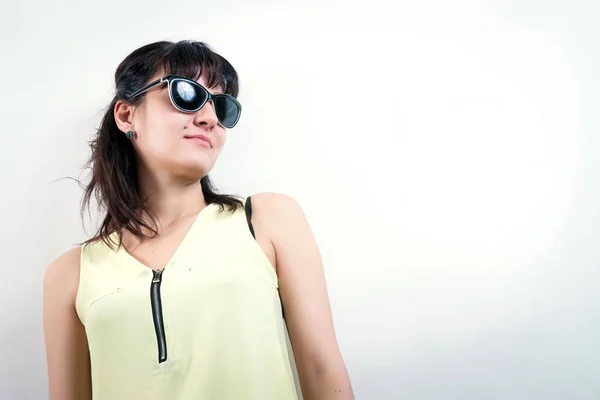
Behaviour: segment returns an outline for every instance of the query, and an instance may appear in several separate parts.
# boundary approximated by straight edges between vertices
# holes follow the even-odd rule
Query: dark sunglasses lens
[[[207,94],[205,91],[189,82],[182,80],[174,80],[171,85],[171,93],[174,103],[180,108],[187,111],[194,111],[200,108],[206,100]]]
[[[223,95],[219,95],[214,97],[215,108],[218,120],[220,121],[222,125],[228,128],[232,128],[238,122],[241,111],[239,104],[230,97]]]

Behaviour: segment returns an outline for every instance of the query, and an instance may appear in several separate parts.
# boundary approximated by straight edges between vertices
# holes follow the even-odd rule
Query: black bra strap
[[[248,225],[251,233],[254,238],[255,240],[256,238],[253,226],[251,221],[252,213],[251,196],[246,197],[245,207],[245,211]],[[285,320],[285,313],[282,304],[282,316]]]
[[[254,238],[255,240],[256,238],[253,226],[251,221],[252,215],[251,195],[246,198],[245,206],[245,210],[247,222],[251,233]]]

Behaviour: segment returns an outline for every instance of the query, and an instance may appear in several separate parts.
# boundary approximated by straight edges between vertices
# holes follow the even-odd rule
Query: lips
[[[200,134],[196,134],[194,135],[187,135],[183,137],[186,139],[187,139],[195,141],[204,142],[211,148],[213,147],[211,142],[209,138],[207,136]]]

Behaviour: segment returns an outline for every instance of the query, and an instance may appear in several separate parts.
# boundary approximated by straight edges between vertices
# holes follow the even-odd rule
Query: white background
[[[222,190],[242,195],[265,191],[285,192],[298,200],[306,212],[322,250],[339,341],[358,399],[600,399],[600,243],[600,147],[598,110],[600,105],[600,5],[593,1],[466,1],[356,2],[182,1],[22,2],[3,2],[1,11],[0,168],[0,400],[48,398],[41,318],[41,280],[47,263],[86,237],[79,213],[80,187],[66,176],[77,177],[89,154],[87,145],[113,92],[112,78],[117,64],[133,49],[156,40],[204,40],[232,62],[240,74],[244,117],[233,131],[212,176]]]

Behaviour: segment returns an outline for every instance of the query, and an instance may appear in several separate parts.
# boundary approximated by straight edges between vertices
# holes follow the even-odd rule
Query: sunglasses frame
[[[208,90],[198,83],[188,78],[181,76],[170,74],[164,76],[160,79],[156,80],[137,90],[128,97],[128,99],[132,99],[141,95],[154,87],[167,82],[170,101],[175,108],[184,113],[192,113],[196,112],[206,105],[209,100],[212,100],[216,113],[215,99],[222,98],[224,97],[232,101],[237,105],[238,109],[237,117],[233,124],[229,126],[224,125],[219,119],[219,123],[227,128],[233,128],[239,121],[241,114],[242,106],[233,96],[226,94],[221,94],[213,95]],[[199,88],[206,93],[206,98],[200,106],[193,110],[187,110],[182,108],[177,105],[173,98],[172,91],[172,83],[175,81],[183,81]]]

